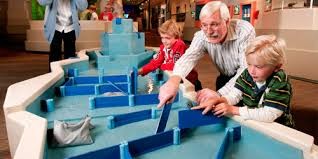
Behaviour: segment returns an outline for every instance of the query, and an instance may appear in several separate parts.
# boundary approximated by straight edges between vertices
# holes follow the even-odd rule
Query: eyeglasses
[[[218,22],[214,22],[210,24],[206,24],[202,23],[201,25],[201,29],[206,30],[210,29],[213,30],[220,28],[218,27],[222,24],[222,20],[221,22],[216,23]]]

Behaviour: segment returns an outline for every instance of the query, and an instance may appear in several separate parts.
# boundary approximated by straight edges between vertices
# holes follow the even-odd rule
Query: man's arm
[[[233,88],[237,79],[241,74],[247,66],[245,55],[245,51],[250,41],[254,39],[255,37],[255,32],[254,28],[249,28],[251,29],[247,35],[246,33],[246,36],[242,38],[239,46],[239,50],[240,58],[239,57],[240,63],[239,61],[240,65],[239,68],[238,68],[236,73],[235,76],[230,79],[229,82],[227,82],[225,86],[218,90],[217,91],[220,95],[224,95],[231,91]]]
[[[167,103],[172,103],[174,100],[179,88],[179,85],[182,79],[180,76],[172,75],[169,79],[165,84],[160,87],[158,98],[159,100],[159,105],[158,103],[157,107],[160,108],[166,104]]]
[[[205,53],[204,50],[203,40],[200,34],[203,34],[199,32],[197,32],[194,36],[194,37],[189,47],[181,57],[175,64],[173,71],[173,75],[176,75],[181,77],[184,78],[188,75],[195,66],[201,57],[203,57],[204,53]]]

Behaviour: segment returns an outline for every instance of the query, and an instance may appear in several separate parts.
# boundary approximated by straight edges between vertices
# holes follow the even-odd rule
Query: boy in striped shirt
[[[281,69],[283,64],[285,61],[285,53],[284,51],[286,46],[284,41],[273,35],[263,35],[258,37],[253,41],[250,44],[247,48],[245,53],[248,66],[242,73],[236,81],[234,89],[221,97],[217,98],[212,98],[199,104],[200,105],[192,108],[193,109],[204,109],[202,113],[205,114],[210,111],[219,116],[228,115],[239,115],[245,119],[250,119],[265,122],[272,122],[274,121],[293,128],[294,124],[290,111],[290,102],[292,95],[292,89],[287,74]],[[239,103],[242,99],[243,105],[234,106]]]

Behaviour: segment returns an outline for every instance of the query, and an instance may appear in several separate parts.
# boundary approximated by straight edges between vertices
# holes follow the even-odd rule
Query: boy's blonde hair
[[[158,28],[158,32],[161,34],[167,34],[175,37],[176,39],[181,38],[182,34],[181,29],[177,23],[173,20],[172,21],[171,19],[166,21]]]
[[[220,1],[213,1],[206,3],[203,7],[200,12],[199,18],[200,20],[204,17],[208,16],[212,16],[216,11],[220,11],[220,15],[221,17],[224,21],[228,21],[230,18],[230,14],[228,8],[226,4]]]
[[[276,66],[280,64],[284,64],[286,61],[286,57],[285,52],[286,44],[284,40],[278,38],[274,35],[262,35],[257,37],[252,41],[250,43],[246,50],[246,57],[251,54],[255,54],[260,58],[267,64],[271,65]]]

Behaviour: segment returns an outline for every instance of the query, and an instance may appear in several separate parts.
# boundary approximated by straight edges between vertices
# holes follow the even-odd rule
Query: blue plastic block
[[[144,110],[130,113],[117,115],[114,116],[114,126],[116,127],[128,124],[135,122],[143,121],[144,120],[151,119],[151,109],[146,109],[148,110]]]
[[[125,106],[129,105],[128,98],[128,96],[114,96],[112,97],[95,97],[95,108],[113,107],[123,106]]]
[[[65,86],[60,86],[59,88],[61,96],[62,97],[66,96],[65,95]]]
[[[75,77],[74,79],[74,83],[79,85],[80,84],[97,84],[99,83],[98,79],[99,81],[98,77],[94,76],[96,77]]]
[[[157,107],[152,107],[151,112],[151,118],[154,119],[157,117]]]
[[[111,129],[115,128],[115,120],[114,116],[108,116],[107,119],[107,126],[110,130]]]
[[[130,152],[133,157],[136,157],[144,154],[150,152],[163,148],[168,146],[173,145],[173,130],[171,130],[151,136],[131,141],[128,142]]]
[[[156,134],[163,132],[164,132],[170,113],[170,109],[171,111],[172,104],[165,104],[165,106],[163,108],[162,113],[160,117],[158,125],[156,130]]]
[[[134,95],[130,94],[129,96],[128,94],[129,100],[129,106],[135,106],[135,104]]]
[[[109,34],[104,36],[105,38],[103,41],[104,45],[109,47],[107,48],[103,48],[102,53],[103,55],[107,55],[113,57],[115,58],[109,60],[111,61],[115,60],[117,56],[128,55],[137,55],[137,54],[145,52],[145,37],[144,33],[130,33],[120,34],[116,34],[112,33],[114,34]]]
[[[144,94],[140,95],[135,95],[135,105],[144,105],[155,104],[159,103],[158,96],[158,94]]]
[[[180,133],[180,129],[178,127],[174,127],[176,128],[173,128],[173,144],[175,145],[179,145],[180,143],[181,138]]]
[[[92,84],[91,86],[66,86],[65,89],[65,96],[83,95],[91,95],[95,94],[95,88]]]
[[[90,152],[76,156],[71,157],[68,159],[106,159],[104,158],[111,159],[120,159],[120,150],[119,145],[115,145],[107,148],[104,148],[99,150]]]
[[[47,110],[49,112],[53,112],[55,109],[55,104],[54,99],[48,99],[46,100]]]
[[[67,76],[68,74],[68,77],[77,77],[79,74],[79,72],[77,68],[71,68],[73,69],[68,69],[67,74],[68,72]]]
[[[132,157],[129,151],[128,143],[125,141],[126,142],[122,142],[119,147],[120,147],[120,159],[132,159]]]
[[[127,83],[123,83],[119,84],[116,84],[116,87],[112,86],[114,85],[109,84],[105,84],[100,86],[100,93],[102,94],[106,92],[121,92],[125,94],[129,94],[127,93],[128,91],[128,87]]]
[[[215,116],[211,113],[207,113],[206,115],[202,115],[202,111],[200,110],[183,110],[178,112],[179,114],[179,127],[180,129],[187,128],[192,128],[200,126],[213,124],[224,123],[225,121],[224,117],[220,117],[220,118]]]
[[[133,31],[133,20],[131,19],[125,19],[117,18],[112,21],[112,31],[113,35],[115,33],[132,33]]]
[[[138,82],[138,69],[135,67],[133,67],[131,73],[130,72],[130,77],[129,82],[131,82],[131,93],[136,95],[137,94]]]
[[[94,90],[95,88],[95,95],[99,95],[100,93],[100,85],[95,85]]]
[[[95,97],[89,97],[89,109],[91,110],[95,109]]]

